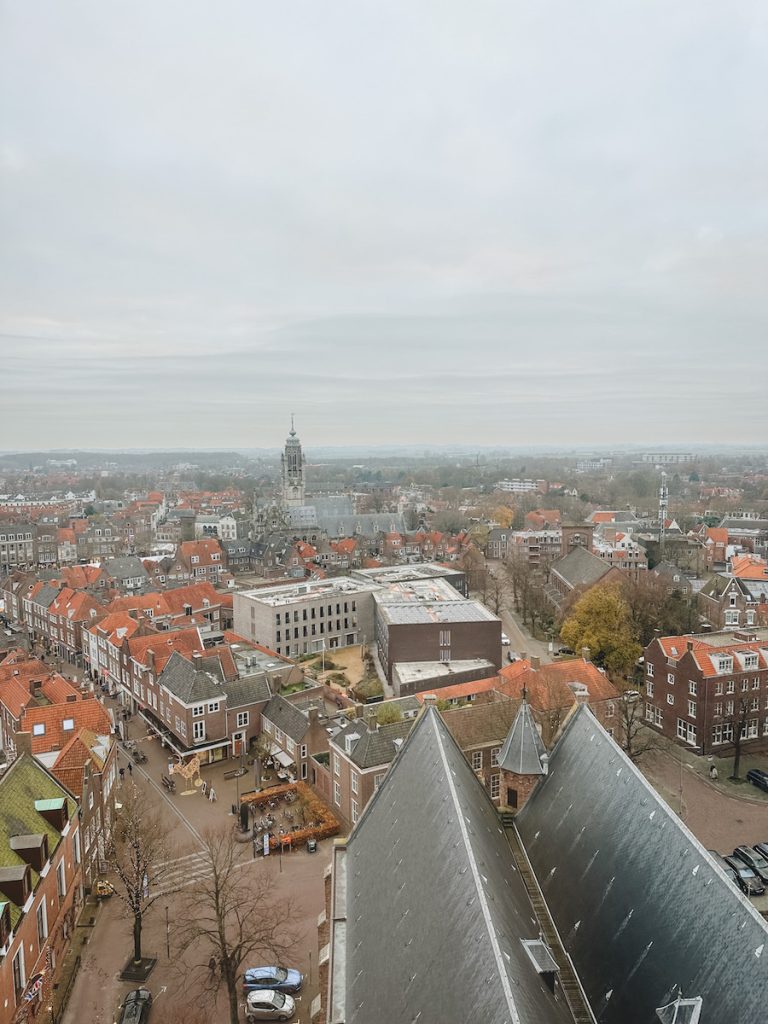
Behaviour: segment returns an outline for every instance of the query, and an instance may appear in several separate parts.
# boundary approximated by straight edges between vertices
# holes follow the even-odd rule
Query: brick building
[[[31,740],[28,734],[19,734],[20,756],[0,779],[0,1024],[11,1024],[21,1006],[27,1006],[28,1021],[47,1020],[45,1013],[60,966],[71,941],[76,911],[82,902],[81,840],[76,801],[61,784],[34,759],[25,740]]]
[[[703,754],[726,754],[732,749],[735,730],[740,729],[744,750],[768,749],[768,630],[654,638],[645,650],[645,717],[649,726]]]

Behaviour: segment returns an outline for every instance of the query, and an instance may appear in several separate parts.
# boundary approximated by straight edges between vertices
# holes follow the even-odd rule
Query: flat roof
[[[438,578],[453,575],[460,575],[464,572],[458,568],[446,567],[436,563],[417,563],[400,566],[385,566],[367,569],[354,570],[353,576],[358,579],[365,578],[380,584],[403,582],[414,580]]]
[[[755,637],[757,642],[764,643],[768,642],[768,628],[755,628],[742,626],[735,627],[729,632],[724,631],[708,632],[686,635],[711,647],[731,646],[749,642],[736,636],[736,632]]]
[[[497,671],[493,663],[484,659],[468,659],[464,660],[457,660],[447,663],[438,661],[420,662],[397,662],[393,670],[401,683],[419,682],[425,679],[446,679],[458,674],[474,670],[481,670],[487,673],[488,677],[495,675]]]
[[[424,602],[459,603],[465,603],[467,599],[444,578],[436,577],[428,579],[409,580],[390,582],[382,589],[377,591],[374,596],[377,603],[381,605],[414,604]]]
[[[478,602],[461,600],[441,602],[385,604],[380,606],[379,611],[384,621],[390,624],[413,624],[494,621],[501,625],[501,620]]]
[[[243,597],[275,607],[330,597],[335,598],[350,594],[368,593],[376,589],[376,584],[347,577],[341,577],[328,580],[304,581],[272,587],[246,590],[236,593],[235,597]]]

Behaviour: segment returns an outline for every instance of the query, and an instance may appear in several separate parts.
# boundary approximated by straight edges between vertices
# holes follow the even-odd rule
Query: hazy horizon
[[[0,443],[10,450],[280,448],[294,410],[304,447],[492,446],[643,446],[752,445],[768,435],[767,257],[768,177],[768,7],[750,0],[736,8],[693,2],[499,3],[297,3],[281,6],[235,0],[214,7],[201,1],[107,5],[81,0],[58,6],[34,0],[7,0],[0,14],[0,362],[3,386]]]

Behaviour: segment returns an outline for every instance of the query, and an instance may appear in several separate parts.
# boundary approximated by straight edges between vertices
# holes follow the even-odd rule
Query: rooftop
[[[456,601],[426,601],[422,604],[410,603],[383,604],[379,608],[379,613],[385,622],[393,624],[447,623],[473,621],[494,621],[500,624],[500,619],[478,602],[460,599]]]
[[[235,596],[245,598],[274,607],[278,607],[304,601],[311,602],[325,597],[334,598],[370,592],[377,588],[369,581],[362,581],[346,577],[324,580],[311,580],[271,587],[241,591]]]
[[[457,674],[475,670],[483,672],[485,677],[491,678],[496,671],[493,663],[483,659],[471,659],[467,660],[455,660],[448,663],[438,661],[422,662],[397,662],[394,671],[401,684],[408,684],[425,680],[448,680]]]

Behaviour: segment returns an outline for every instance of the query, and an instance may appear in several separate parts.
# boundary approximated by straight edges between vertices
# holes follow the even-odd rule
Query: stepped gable
[[[752,1024],[765,1019],[768,1002],[768,926],[612,739],[585,705],[578,707],[551,755],[548,774],[516,817],[517,827],[557,926],[600,1024],[647,1024],[660,1018],[657,1010],[672,1003],[681,992],[688,999],[701,999],[701,1021]]]

